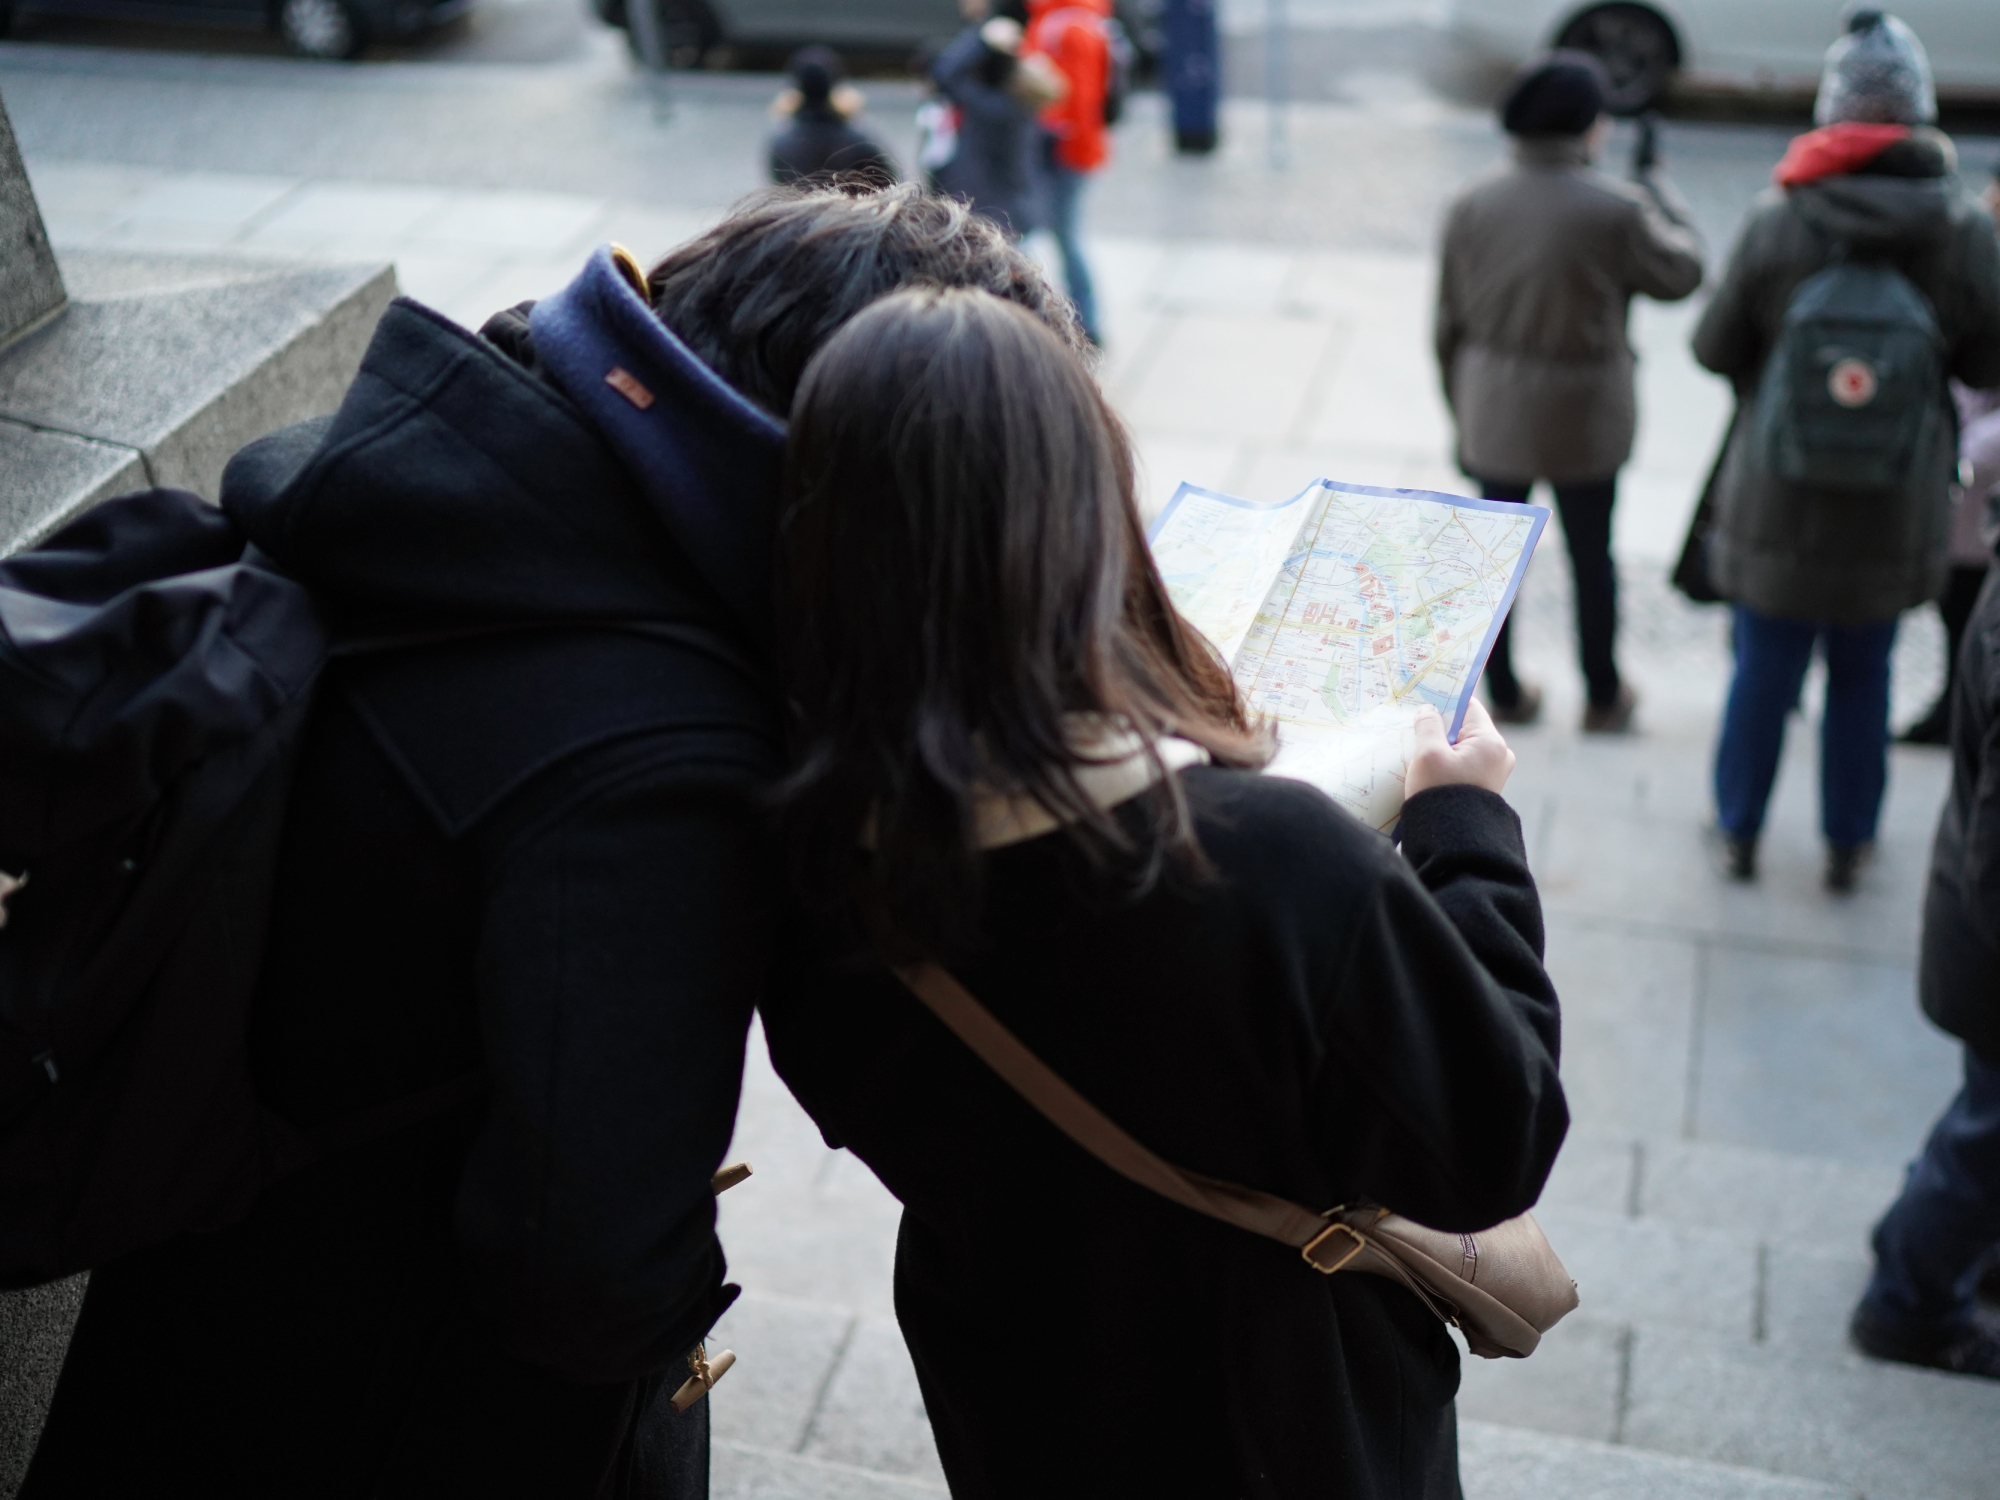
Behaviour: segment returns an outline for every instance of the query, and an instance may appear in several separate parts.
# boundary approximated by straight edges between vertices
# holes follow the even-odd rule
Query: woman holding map
[[[1257,772],[1270,750],[1219,661],[1171,604],[1140,532],[1129,445],[1087,372],[1053,336],[984,293],[922,292],[890,296],[843,327],[808,368],[789,425],[776,638],[796,753],[778,805],[803,932],[764,1010],[773,1062],[825,1133],[860,1156],[903,1202],[896,1301],[954,1496],[1348,1494],[1455,1500],[1457,1351],[1445,1328],[1409,1289],[1375,1275],[1323,1275],[1289,1246],[1192,1211],[1122,1176],[988,1065],[995,1040],[975,1041],[936,996],[941,981],[1141,1145],[1174,1165],[1314,1206],[1379,1201],[1424,1224],[1470,1233],[1521,1212],[1536,1200],[1565,1132],[1556,996],[1541,963],[1541,919],[1516,817],[1499,795],[1514,758],[1476,704],[1454,746],[1434,710],[1421,710],[1396,848],[1310,786]]]

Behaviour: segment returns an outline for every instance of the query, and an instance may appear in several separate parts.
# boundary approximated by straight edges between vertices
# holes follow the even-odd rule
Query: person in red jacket
[[[1113,66],[1111,37],[1108,24],[1113,13],[1112,0],[1028,0],[1030,22],[1023,51],[1048,57],[1067,83],[1067,93],[1041,113],[1048,225],[1061,253],[1065,284],[1087,336],[1096,344],[1102,343],[1089,268],[1081,251],[1080,198],[1087,175],[1102,167],[1110,152],[1104,112]]]

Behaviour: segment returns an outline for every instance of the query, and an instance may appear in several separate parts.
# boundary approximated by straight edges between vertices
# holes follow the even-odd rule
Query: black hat
[[[1516,75],[1500,107],[1500,120],[1507,133],[1519,136],[1578,135],[1589,129],[1604,108],[1607,79],[1602,64],[1595,56],[1581,51],[1557,50],[1529,63]]]
[[[810,45],[800,49],[792,55],[788,66],[794,85],[805,103],[816,105],[826,103],[835,85],[845,74],[839,55],[824,45]]]

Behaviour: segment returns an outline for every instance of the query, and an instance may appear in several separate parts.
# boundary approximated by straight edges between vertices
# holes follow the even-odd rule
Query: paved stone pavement
[[[1917,1016],[1911,989],[1921,875],[1946,769],[1937,753],[1897,750],[1880,858],[1852,898],[1819,890],[1811,747],[1803,722],[1791,737],[1758,887],[1721,885],[1703,849],[1707,760],[1728,663],[1723,621],[1672,596],[1663,576],[1726,410],[1723,393],[1684,354],[1691,309],[1640,307],[1643,431],[1618,514],[1629,672],[1643,695],[1640,734],[1612,741],[1580,738],[1559,539],[1538,556],[1518,614],[1522,662],[1551,692],[1547,724],[1520,734],[1514,787],[1549,915],[1549,958],[1567,1007],[1565,1073],[1577,1124],[1540,1212],[1582,1287],[1583,1305],[1528,1362],[1468,1362],[1462,1402],[1465,1481],[1470,1500],[1597,1495],[1909,1499],[1990,1496],[2000,1464],[2000,1386],[1868,1363],[1844,1347],[1841,1324],[1866,1271],[1866,1229],[1953,1083],[1955,1051]],[[754,180],[763,80],[694,80],[665,134],[688,148],[667,188],[592,131],[649,129],[646,99],[605,73],[594,94],[570,76],[510,75],[543,143],[471,169],[464,129],[411,145],[405,171],[386,132],[274,154],[288,111],[353,122],[353,97],[442,127],[450,103],[496,123],[487,80],[426,93],[418,68],[377,70],[339,86],[274,61],[100,58],[93,65],[177,116],[178,141],[144,131],[145,109],[87,111],[73,95],[98,75],[68,57],[0,45],[0,73],[58,249],[153,247],[294,259],[393,259],[407,289],[465,322],[560,283],[597,239],[618,237],[646,256],[695,231]],[[1234,106],[1235,154],[1206,174],[1129,132],[1128,166],[1103,185],[1095,246],[1111,339],[1101,378],[1138,436],[1149,507],[1185,478],[1255,496],[1284,495],[1316,477],[1458,489],[1426,344],[1430,220],[1452,180],[1492,158],[1492,131],[1473,113],[1389,75],[1369,102],[1301,106],[1295,129],[1333,154],[1317,177],[1273,175],[1255,163],[1257,105]],[[942,1478],[896,1327],[890,1280],[896,1205],[858,1162],[825,1148],[754,1046],[736,1148],[757,1174],[723,1200],[724,1234],[744,1297],[716,1334],[741,1360],[713,1397],[719,1496],[887,1498],[942,1493]],[[1721,241],[1766,172],[1782,130],[1675,129],[1711,240]],[[1937,628],[1926,612],[1909,621],[1897,657],[1898,714],[1919,712],[1938,681]],[[212,93],[247,113],[202,107]]]

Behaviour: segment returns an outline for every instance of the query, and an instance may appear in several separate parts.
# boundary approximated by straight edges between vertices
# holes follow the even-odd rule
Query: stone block
[[[43,528],[46,515],[59,508],[80,509],[104,498],[147,486],[144,458],[134,449],[37,429],[0,419],[0,474],[8,477],[0,492],[0,538],[25,537]]]
[[[1861,1164],[1706,1142],[1647,1140],[1637,1199],[1641,1216],[1724,1227],[1772,1241],[1799,1245],[1823,1253],[1837,1249],[1849,1259],[1864,1254],[1868,1230],[1900,1189],[1901,1171],[1883,1164]]]
[[[81,1303],[87,1278],[79,1276],[25,1291],[0,1292],[0,1496],[13,1496],[31,1458]]]
[[[1572,1314],[1548,1333],[1530,1358],[1523,1360],[1462,1357],[1458,1410],[1463,1418],[1608,1442],[1616,1436],[1622,1371],[1630,1331],[1615,1323]]]
[[[712,1450],[711,1500],[932,1500],[950,1493],[943,1484],[862,1471],[851,1467],[762,1450],[731,1442],[717,1441]]]
[[[0,353],[0,419],[134,452],[142,458],[148,482],[186,487],[213,498],[226,460],[252,437],[335,407],[396,284],[390,268],[276,268],[236,262],[157,261],[78,251],[65,259],[77,292],[66,311]],[[4,539],[9,546],[20,546],[59,524],[101,492],[64,487],[58,473],[30,472],[14,486],[21,530]]]
[[[1763,1339],[1774,1349],[1797,1358],[1849,1361],[1856,1355],[1847,1338],[1847,1324],[1872,1271],[1872,1259],[1862,1244],[1836,1250],[1780,1242],[1766,1248],[1762,1326]]]
[[[796,1452],[806,1439],[812,1419],[856,1326],[856,1316],[845,1309],[795,1302],[756,1293],[740,1297],[705,1340],[711,1354],[726,1347],[737,1354],[737,1362],[710,1395],[712,1434],[718,1439],[789,1453]]]
[[[1773,1471],[1853,1487],[1874,1500],[1991,1500],[2000,1468],[2000,1383],[1866,1361],[1857,1355],[1802,1359],[1776,1348],[1755,1348],[1691,1332],[1641,1329],[1635,1339],[1625,1442],[1707,1461]]]
[[[1537,1212],[1537,1218],[1580,1289],[1580,1310],[1595,1321],[1699,1328],[1749,1341],[1755,1324],[1757,1251],[1752,1237],[1719,1230],[1554,1208]]]
[[[1960,1085],[1961,1048],[1929,1025],[1918,1011],[1911,968],[1793,952],[1759,952],[1717,947],[1707,960],[1698,1090],[1693,1133],[1700,1138],[1895,1168],[1917,1152],[1931,1124]],[[1878,1174],[1868,1200],[1853,1204],[1859,1214],[1886,1204]]]
[[[1642,1151],[1639,1143],[1626,1136],[1571,1129],[1536,1208],[1538,1214],[1554,1210],[1578,1209],[1608,1215],[1629,1215],[1632,1207],[1635,1171]]]
[[[802,1455],[878,1472],[923,1479],[943,1485],[943,1473],[912,1363],[898,1326],[890,1319],[866,1318],[856,1327],[815,1415]]]
[[[62,306],[65,298],[63,282],[4,104],[0,104],[0,347]]]
[[[1860,1500],[1852,1487],[1830,1485],[1474,1421],[1460,1422],[1460,1463],[1465,1500],[1712,1500]]]
[[[1547,965],[1563,1003],[1563,1078],[1573,1120],[1585,1129],[1645,1136],[1678,1134],[1685,1119],[1696,1013],[1698,955],[1693,944],[1678,938],[1632,935],[1556,920],[1548,928]]]

